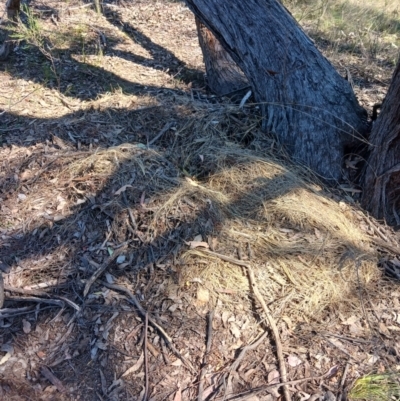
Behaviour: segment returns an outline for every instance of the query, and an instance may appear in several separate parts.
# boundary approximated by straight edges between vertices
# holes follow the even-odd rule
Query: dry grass
[[[378,64],[384,60],[395,65],[398,58],[398,48],[400,44],[400,25],[399,21],[400,7],[397,1],[390,1],[380,0],[373,2],[364,2],[357,0],[348,0],[326,1],[322,0],[317,2],[299,1],[287,2],[288,6],[301,23],[328,42],[327,48],[333,53],[347,53],[366,58]]]
[[[258,106],[248,104],[242,109],[207,95],[202,89],[202,63],[192,16],[181,2],[139,1],[131,7],[122,2],[105,2],[105,16],[96,14],[90,7],[70,9],[82,3],[45,1],[47,6],[60,9],[57,30],[47,14],[33,7],[27,30],[20,33],[27,45],[13,55],[19,63],[1,72],[2,84],[0,102],[7,128],[0,127],[2,138],[0,178],[1,182],[0,239],[1,257],[13,268],[5,277],[6,285],[28,289],[40,289],[70,298],[85,309],[74,329],[66,325],[74,316],[63,311],[55,329],[49,326],[51,343],[40,345],[49,353],[35,363],[52,365],[57,376],[79,389],[82,399],[107,386],[99,382],[99,369],[103,369],[109,385],[140,357],[140,329],[133,310],[124,297],[96,282],[88,298],[82,299],[83,284],[93,272],[95,263],[101,264],[117,248],[128,243],[125,263],[109,265],[106,278],[133,291],[151,314],[158,315],[179,348],[197,366],[202,361],[206,311],[215,308],[215,339],[209,371],[220,372],[232,363],[239,348],[252,342],[264,328],[264,318],[255,306],[245,270],[190,245],[192,241],[204,242],[214,253],[251,262],[259,288],[278,324],[286,356],[296,354],[308,363],[306,372],[297,367],[290,370],[290,379],[329,369],[339,361],[346,365],[349,356],[355,361],[349,376],[353,379],[370,368],[373,352],[379,353],[379,368],[396,366],[386,349],[394,349],[398,323],[388,311],[398,307],[395,285],[383,279],[378,263],[399,263],[396,258],[383,255],[374,243],[375,237],[388,238],[388,244],[397,245],[393,232],[358,209],[352,197],[324,187],[310,172],[290,162],[274,140],[261,132]],[[394,3],[361,8],[355,2],[293,2],[288,5],[312,34],[330,40],[323,46],[336,64],[361,72],[355,78],[362,101],[368,106],[378,100],[389,77],[399,34],[394,25],[383,25],[391,19],[383,7],[395,7]],[[150,357],[154,399],[172,399],[180,382],[183,399],[195,399],[194,378],[175,365]],[[244,361],[240,374],[248,387],[264,384],[267,376],[277,368],[273,349],[267,341]],[[111,310],[121,313],[105,342],[123,351],[115,356],[110,349],[101,350],[99,359],[92,357],[93,343]],[[14,318],[10,338],[17,332],[23,354],[31,345],[28,333],[22,333],[20,318]],[[330,350],[321,333],[327,331],[350,338],[348,342]],[[124,379],[132,397],[138,398],[143,378],[139,373]],[[59,356],[56,334],[71,329]],[[162,348],[155,332],[149,331],[149,340],[155,348]],[[263,361],[246,380],[243,372],[252,370],[254,360]],[[384,332],[387,337],[378,344],[371,340]],[[233,324],[240,328],[240,337],[230,333]],[[362,26],[352,30],[350,23],[359,19]],[[165,126],[171,127],[149,146]],[[16,381],[27,383],[25,373]],[[376,31],[379,46],[373,48]],[[91,345],[79,345],[89,337]],[[132,356],[127,363],[123,353]]]
[[[172,154],[185,156],[183,160],[175,159],[185,169],[204,173],[200,180],[185,177],[172,165],[169,156],[148,148],[142,145],[124,144],[105,150],[92,151],[77,157],[66,157],[57,174],[53,166],[52,178],[43,180],[36,193],[48,201],[41,203],[29,195],[19,209],[19,216],[32,216],[32,207],[44,211],[54,209],[62,212],[60,219],[68,218],[75,209],[70,207],[68,213],[66,203],[77,204],[90,200],[93,205],[97,204],[98,194],[103,192],[101,208],[114,211],[123,209],[120,196],[115,196],[119,189],[127,185],[128,199],[136,202],[141,193],[146,193],[146,205],[155,210],[142,223],[147,226],[146,235],[149,241],[172,229],[170,221],[183,218],[181,207],[188,198],[196,211],[184,215],[185,221],[200,221],[203,214],[209,216],[203,231],[209,236],[218,236],[219,242],[217,249],[235,257],[239,248],[248,256],[248,246],[252,251],[252,260],[260,276],[260,289],[272,302],[290,294],[291,302],[279,309],[279,313],[315,315],[331,305],[346,307],[357,303],[358,294],[355,288],[374,286],[380,275],[376,266],[377,256],[365,231],[361,230],[357,216],[349,205],[334,200],[317,185],[306,179],[306,173],[286,166],[271,155],[263,157],[232,143],[226,146],[230,133],[230,125],[218,126],[215,115],[223,116],[234,107],[213,106],[192,124],[185,124],[177,131],[180,139],[176,140]],[[184,268],[182,283],[199,276],[213,288],[227,285],[220,283],[221,277],[229,277],[232,283],[238,280],[242,289],[245,278],[240,270],[215,259],[206,270],[196,264],[195,252],[191,251],[182,258],[190,258],[190,269]],[[116,224],[114,237],[126,237],[126,233],[118,232],[125,227]],[[243,133],[251,130],[253,122],[250,118],[248,126],[242,124]],[[135,183],[141,183],[141,191],[131,190]],[[195,233],[195,224],[186,241]],[[231,290],[238,291],[235,285],[228,285]],[[203,261],[207,256],[201,255]]]
[[[390,81],[391,75],[399,58],[400,38],[399,2],[395,0],[362,1],[358,0],[321,0],[317,1],[297,0],[287,0],[283,2],[315,42],[317,46],[329,59],[342,76],[350,77],[350,81],[359,101],[367,110],[372,108],[374,103],[381,103],[386,93],[386,87]]]

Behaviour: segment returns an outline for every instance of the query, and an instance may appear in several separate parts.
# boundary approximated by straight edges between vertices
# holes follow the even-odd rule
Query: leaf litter
[[[1,346],[0,355],[0,395],[29,394],[31,399],[139,399],[145,395],[147,379],[150,400],[197,399],[201,371],[204,398],[228,399],[240,394],[249,399],[274,399],[282,397],[280,363],[276,353],[277,341],[281,343],[287,375],[291,392],[312,395],[330,388],[341,391],[341,381],[333,367],[350,363],[343,383],[352,381],[365,372],[398,370],[400,352],[396,338],[400,325],[396,310],[400,307],[398,289],[384,277],[378,263],[396,267],[397,254],[377,246],[377,238],[387,238],[386,245],[398,249],[396,236],[390,229],[368,217],[356,207],[347,194],[326,189],[314,176],[294,165],[276,150],[275,140],[260,132],[260,119],[257,107],[248,103],[241,108],[226,101],[217,101],[192,83],[201,75],[201,57],[190,12],[179,2],[149,4],[143,1],[136,8],[121,2],[104,2],[107,19],[84,7],[84,15],[97,23],[115,54],[102,60],[112,74],[124,77],[126,88],[91,96],[102,76],[96,67],[100,59],[95,53],[68,59],[63,79],[82,89],[69,96],[58,93],[56,89],[29,80],[32,68],[20,76],[10,74],[5,82],[16,99],[29,92],[28,102],[16,104],[4,117],[9,132],[2,138],[0,256],[4,269],[5,306],[0,310]],[[83,17],[80,2],[69,2],[78,9],[59,10],[64,30]],[[258,291],[278,329],[275,339],[248,279],[252,271]],[[89,49],[95,49],[96,33],[81,26]],[[85,57],[88,70],[78,78],[68,64],[79,68]],[[144,58],[142,65],[125,59],[126,51]],[[163,30],[168,18],[170,32],[178,40],[172,43]],[[135,88],[131,83],[145,80],[149,90]],[[112,21],[123,21],[124,35]],[[174,74],[156,65],[165,61]],[[22,52],[15,56],[22,64],[27,62]],[[214,310],[211,327],[207,317]],[[149,323],[147,330],[143,326],[147,315]]]

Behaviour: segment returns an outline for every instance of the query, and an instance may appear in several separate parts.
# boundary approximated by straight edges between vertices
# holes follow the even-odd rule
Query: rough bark
[[[229,54],[222,46],[210,30],[196,18],[196,23],[199,41],[200,46],[202,50],[207,76],[207,83],[211,91],[218,95],[227,95],[247,87],[250,86],[245,76],[238,66],[233,60]]]
[[[257,101],[266,104],[265,126],[268,131],[274,134],[292,158],[308,166],[327,180],[336,180],[340,178],[344,149],[367,131],[366,111],[359,106],[349,83],[340,76],[329,62],[317,49],[287,10],[276,0],[186,0],[188,5],[200,21],[210,29],[217,39],[244,73],[250,84]]]
[[[364,187],[362,198],[362,204],[368,210],[377,218],[384,218],[390,223],[394,223],[400,226],[400,219],[399,214],[400,202],[400,59],[396,68],[386,97],[382,105],[381,112],[378,118],[373,125],[370,140],[370,154],[365,173]]]
[[[7,29],[5,30],[4,35],[3,42],[0,46],[0,61],[3,61],[7,59],[11,50],[12,42],[10,38],[10,33],[8,29],[11,25],[16,23],[20,9],[20,0],[8,0],[6,4],[7,16],[7,23],[5,24]]]

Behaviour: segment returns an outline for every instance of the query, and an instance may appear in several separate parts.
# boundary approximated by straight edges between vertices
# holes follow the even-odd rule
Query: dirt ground
[[[258,105],[249,104],[240,109],[226,98],[217,98],[207,91],[201,53],[191,12],[179,1],[104,1],[98,14],[89,1],[30,1],[22,16],[24,24],[10,60],[0,64],[0,263],[4,283],[5,301],[0,313],[0,400],[284,400],[282,382],[288,382],[288,391],[295,400],[345,400],[356,379],[368,373],[388,373],[397,381],[400,370],[400,250],[398,234],[391,228],[371,218],[356,206],[360,190],[349,181],[342,184],[345,191],[327,190],[311,175],[288,161],[271,136],[262,134]],[[358,99],[368,110],[384,97],[392,69],[377,60],[378,77],[360,74],[361,59],[346,54],[331,60],[343,75],[350,69]]]

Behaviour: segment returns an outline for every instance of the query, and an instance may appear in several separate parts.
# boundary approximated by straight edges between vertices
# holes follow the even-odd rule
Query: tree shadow
[[[134,42],[139,44],[151,54],[152,58],[148,59],[125,52],[119,51],[117,52],[118,56],[141,65],[147,66],[165,71],[171,76],[180,80],[187,84],[190,84],[194,81],[201,81],[204,74],[203,72],[189,67],[188,65],[177,57],[169,50],[155,43],[149,37],[129,23],[123,22],[120,14],[113,13],[111,18],[106,16],[108,21],[130,37]]]
[[[117,49],[116,46],[121,42],[121,38],[107,37],[107,32],[102,32],[103,27],[91,26],[90,31],[95,33],[90,40],[85,39],[77,26],[66,34],[60,34],[61,41],[68,41],[72,43],[72,47],[65,49],[49,42],[46,38],[40,39],[40,47],[38,44],[28,43],[15,52],[11,61],[19,66],[9,69],[10,64],[0,64],[1,72],[6,70],[17,77],[39,83],[45,87],[57,89],[66,96],[83,100],[93,100],[106,93],[121,88],[125,93],[154,95],[156,91],[173,88],[162,87],[158,85],[143,85],[137,82],[119,76],[107,70],[101,66],[105,56],[117,57],[142,67],[158,71],[162,71],[172,79],[190,85],[195,82],[202,86],[203,72],[189,67],[169,50],[155,43],[148,37],[130,24],[126,24],[113,13],[113,17],[107,17],[109,22],[128,35],[130,39],[139,44],[150,54],[150,58]],[[33,9],[43,18],[56,15],[55,10],[39,6]],[[97,65],[84,61],[89,56],[97,56]],[[74,84],[79,81],[79,85]]]
[[[116,363],[116,355],[127,354],[137,356],[137,349],[116,349],[108,346],[100,328],[116,311],[128,321],[127,327],[134,325],[138,312],[128,304],[126,299],[119,298],[96,281],[86,299],[82,295],[85,282],[97,269],[90,262],[101,263],[109,251],[128,241],[128,265],[121,269],[114,261],[107,271],[129,283],[140,283],[140,277],[146,276],[146,286],[134,285],[143,304],[149,312],[157,316],[167,312],[161,310],[159,305],[152,303],[153,291],[151,283],[157,280],[157,269],[165,269],[169,276],[179,276],[179,270],[174,264],[181,251],[185,249],[185,243],[199,233],[205,238],[218,235],[223,224],[232,216],[217,215],[206,198],[195,211],[187,200],[188,213],[168,219],[157,231],[145,227],[150,217],[156,213],[159,199],[177,191],[184,182],[182,161],[167,148],[177,140],[174,132],[170,130],[157,143],[157,149],[147,149],[147,142],[155,137],[154,124],[149,126],[143,111],[122,109],[114,110],[108,108],[104,110],[77,111],[58,119],[26,118],[5,111],[1,116],[7,129],[14,129],[17,123],[24,129],[35,129],[36,146],[41,145],[36,154],[27,154],[0,179],[0,195],[9,210],[2,209],[3,216],[13,212],[12,203],[24,202],[24,195],[29,195],[29,188],[41,174],[46,174],[47,180],[55,180],[65,158],[74,156],[77,144],[70,139],[63,125],[64,120],[81,121],[72,127],[81,134],[86,158],[94,152],[85,147],[100,145],[99,153],[108,145],[117,147],[125,143],[137,144],[137,172],[132,167],[131,160],[118,160],[118,167],[105,173],[103,179],[93,182],[83,173],[74,176],[63,190],[75,204],[65,216],[57,212],[57,202],[51,202],[41,211],[42,215],[26,226],[11,231],[7,225],[2,228],[0,239],[0,260],[8,266],[9,271],[29,274],[42,265],[48,266],[49,260],[53,260],[52,268],[57,279],[49,288],[49,295],[66,297],[80,306],[79,314],[70,309],[55,320],[56,311],[52,309],[42,314],[43,307],[28,312],[40,316],[37,326],[41,327],[33,337],[41,337],[45,326],[57,327],[60,333],[71,331],[62,344],[63,336],[55,340],[54,346],[60,346],[56,353],[35,357],[36,367],[41,364],[51,366],[55,374],[67,387],[79,382],[84,399],[97,399],[96,392],[103,394],[102,371],[106,377],[106,389],[112,385],[113,378],[120,374],[122,367]],[[83,100],[93,99],[106,91],[105,84],[121,87],[125,92],[154,94],[167,88],[137,84],[97,67],[66,58],[71,67],[65,85],[60,88],[65,95]],[[172,75],[186,68],[172,53],[155,44],[139,31],[127,24],[128,33],[153,55],[148,59],[122,52],[120,56],[136,63],[156,69],[168,68],[169,63],[177,63]],[[253,213],[244,219],[254,218],[262,208],[268,188],[277,184],[282,176],[273,179],[257,178],[252,184],[252,192],[237,197],[228,207],[232,210],[240,210],[244,206]],[[174,324],[169,328],[169,333],[176,343],[192,335],[191,324],[205,333],[205,319],[200,316],[190,317],[184,314],[178,318],[169,313]],[[87,124],[95,114],[95,121],[102,121],[102,128],[131,117],[139,127],[125,126],[124,132],[104,137],[100,129]],[[21,321],[11,321],[11,328],[3,333],[3,343],[18,346],[25,334],[21,333]],[[9,146],[22,149],[26,146],[25,138],[13,135],[4,140]],[[202,171],[200,150],[197,167],[200,176],[222,173],[217,165],[213,170]],[[82,92],[69,85],[81,78],[86,75],[87,90]],[[160,124],[180,116],[162,115],[157,108],[151,118],[159,118]],[[141,379],[126,385],[135,396],[141,392]],[[23,180],[19,175],[30,169],[35,169],[38,174]],[[37,81],[51,87],[57,82],[47,80],[43,72]],[[282,244],[276,252],[295,253],[288,244]],[[182,126],[197,116],[187,112],[180,122]],[[121,227],[122,237],[115,236],[111,228],[115,225]],[[160,358],[152,366],[153,372],[163,363]],[[63,139],[63,144],[51,139],[51,134]],[[139,174],[141,166],[147,166],[144,178]],[[119,195],[114,194],[125,185],[131,185]],[[135,228],[130,220],[129,211],[134,212]],[[276,193],[277,197],[285,195],[284,187]],[[197,74],[195,70],[187,69],[184,74]],[[344,247],[354,248],[354,244],[344,243]],[[13,302],[6,300],[6,306],[14,306]],[[204,343],[204,338],[198,336],[199,343]],[[137,334],[135,345],[141,342]],[[37,213],[34,204],[31,213]],[[233,158],[232,167],[238,161]],[[40,163],[34,165],[39,157]],[[31,305],[27,302],[20,305]]]
[[[189,192],[186,207],[165,221],[157,220],[157,227],[149,227],[148,222],[161,206],[160,200],[168,199],[186,183],[182,173],[182,159],[169,150],[171,142],[177,142],[174,132],[170,131],[157,142],[157,149],[147,148],[146,143],[138,143],[139,137],[129,139],[131,145],[124,145],[126,138],[118,137],[103,160],[111,163],[109,169],[102,179],[93,182],[85,172],[96,168],[94,161],[85,169],[72,173],[70,181],[65,181],[58,194],[75,204],[65,215],[57,211],[57,202],[51,198],[42,210],[32,209],[32,213],[42,213],[27,225],[12,229],[2,229],[0,243],[0,260],[8,266],[9,274],[33,274],[39,266],[42,271],[52,271],[57,281],[46,290],[50,296],[66,297],[80,307],[80,313],[69,309],[53,322],[56,311],[52,309],[45,313],[41,307],[28,312],[42,317],[35,323],[43,331],[47,321],[61,333],[69,333],[65,340],[63,354],[51,352],[41,358],[34,357],[36,364],[50,366],[66,387],[79,383],[81,395],[88,399],[96,399],[95,392],[102,393],[102,373],[106,378],[107,386],[111,386],[112,378],[120,374],[122,367],[116,356],[122,353],[137,356],[137,348],[119,349],[101,336],[99,318],[103,326],[117,311],[122,319],[133,319],[141,314],[115,293],[111,293],[98,282],[94,283],[87,298],[82,295],[86,280],[96,271],[93,262],[101,264],[109,251],[128,242],[127,258],[128,264],[122,268],[113,261],[106,271],[121,280],[130,288],[130,283],[146,282],[146,285],[133,287],[138,293],[144,307],[154,316],[168,315],[174,323],[168,327],[169,334],[179,345],[182,338],[193,336],[192,325],[205,333],[205,319],[197,314],[182,314],[179,318],[151,302],[155,295],[152,283],[169,275],[179,281],[180,267],[175,263],[181,252],[188,247],[184,244],[200,233],[204,239],[218,236],[223,225],[233,218],[238,219],[241,214],[244,221],[257,218],[271,186],[276,187],[285,177],[279,175],[273,178],[257,177],[250,182],[251,190],[236,197],[229,205],[230,215],[217,214],[217,200],[210,197],[199,202],[195,190],[191,201]],[[20,194],[30,195],[24,188],[34,188],[36,177],[15,180],[15,171],[23,172],[36,167],[32,164],[39,156],[43,161],[38,172],[56,187],[63,158],[73,157],[76,145],[64,139],[64,149],[55,143],[43,141],[42,148],[32,155],[28,154],[12,169],[14,173],[2,178],[0,185],[3,189],[0,195],[4,200],[3,217],[13,212],[11,203],[26,202]],[[27,334],[21,334],[19,318],[4,320],[14,328],[4,332],[3,343],[17,346]],[[78,112],[61,118],[41,121],[32,118],[18,117],[20,124],[28,128],[35,120],[43,130],[45,125],[56,126],[64,119],[75,119],[82,114]],[[127,380],[126,385],[131,395],[141,393],[140,379],[133,382]],[[284,243],[276,249],[276,253],[295,254],[300,251],[292,249],[290,244]],[[184,113],[179,122],[183,127],[196,116]],[[110,119],[110,109],[100,112],[94,111],[97,119],[103,117]],[[203,172],[204,176],[223,173],[216,164],[214,169]],[[287,188],[283,187],[274,193],[277,198],[286,195]],[[199,146],[198,165],[193,167],[201,175],[202,166]],[[124,148],[133,150],[133,155],[124,159]],[[86,149],[87,154],[80,157],[88,157],[104,150],[90,151]],[[152,366],[155,370],[163,361],[157,358]],[[3,116],[8,121],[16,117],[6,112]],[[232,154],[231,166],[235,166],[239,160]],[[14,307],[15,303],[6,299],[6,307]],[[171,113],[163,117],[158,110],[156,114],[161,118],[171,118]],[[344,247],[354,249],[354,244],[344,243]],[[130,186],[117,195],[117,191],[126,185]],[[319,254],[320,248],[316,246],[312,253]],[[129,217],[129,210],[135,215],[132,221]],[[244,210],[253,211],[246,215],[239,211]],[[131,111],[117,110],[119,115]],[[122,146],[119,154],[112,151]],[[140,344],[139,333],[134,339]],[[110,168],[117,158],[116,168]],[[29,300],[21,306],[31,306]],[[145,174],[140,173],[145,166]],[[111,227],[119,227],[115,232]],[[199,343],[205,340],[199,337]]]

